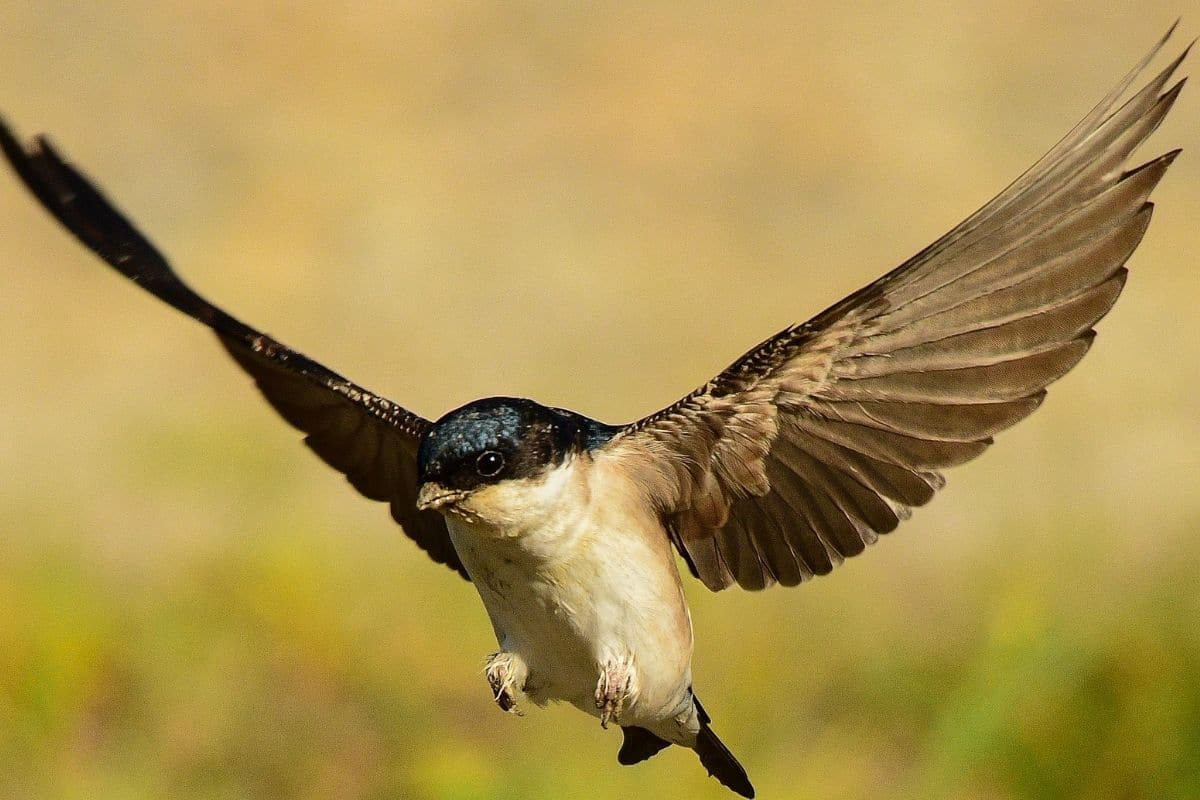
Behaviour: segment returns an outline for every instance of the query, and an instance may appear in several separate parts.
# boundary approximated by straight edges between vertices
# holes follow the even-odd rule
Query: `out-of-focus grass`
[[[1064,132],[1180,11],[1171,3],[1108,4],[894,5],[886,9],[624,5],[442,4],[315,6],[4,4],[3,109],[25,131],[47,129],[173,256],[191,281],[225,305],[319,359],[430,416],[481,394],[520,393],[617,421],[671,401],[778,327],[811,314],[918,249],[1001,187]],[[614,764],[618,738],[568,708],[510,718],[494,710],[480,671],[492,634],[470,586],[423,558],[386,517],[308,455],[204,334],[104,273],[5,177],[0,189],[0,798],[270,798],[726,796],[687,752],[668,752],[634,769]],[[867,555],[801,590],[710,595],[690,585],[697,628],[696,687],[765,798],[1182,798],[1200,796],[1200,414],[1200,273],[1195,268],[1200,102],[1188,91],[1147,153],[1189,147],[1156,195],[1160,207],[1125,294],[1085,363],[979,462],[954,472],[944,496]]]

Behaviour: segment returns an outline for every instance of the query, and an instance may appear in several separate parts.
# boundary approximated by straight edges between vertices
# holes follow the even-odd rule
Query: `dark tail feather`
[[[696,698],[695,701],[701,724],[695,748],[701,762],[711,776],[733,791],[747,798],[754,798],[755,791],[744,768],[709,726],[710,719]]]
[[[621,728],[625,738],[618,754],[618,762],[623,765],[632,765],[648,759],[672,744],[644,728],[631,726]]]

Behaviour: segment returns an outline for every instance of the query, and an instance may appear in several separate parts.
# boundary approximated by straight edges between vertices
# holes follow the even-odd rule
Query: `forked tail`
[[[725,786],[746,798],[754,798],[755,791],[745,770],[736,758],[710,727],[710,718],[699,702],[698,698],[693,698],[699,715],[701,725],[695,748],[701,762],[708,772]]]
[[[694,748],[707,772],[731,790],[746,798],[754,798],[755,791],[742,765],[711,729],[709,717],[693,694],[693,699],[700,722],[700,728]],[[623,727],[624,741],[618,756],[618,762],[624,765],[636,764],[651,757],[672,744],[645,728],[630,726]]]

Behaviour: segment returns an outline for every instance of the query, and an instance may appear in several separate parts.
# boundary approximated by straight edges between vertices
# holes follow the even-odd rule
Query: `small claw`
[[[506,689],[502,689],[493,696],[499,706],[504,712],[513,714],[517,716],[524,716],[524,712],[518,705],[511,692]]]
[[[597,708],[601,710],[600,721],[602,729],[607,729],[610,721],[615,713],[614,703],[610,699],[606,699],[598,695],[596,704]]]
[[[621,711],[630,694],[633,673],[632,666],[625,662],[617,664],[607,664],[602,672],[598,681],[595,697],[596,708],[601,711],[600,720],[602,728],[607,729],[610,722],[618,719]]]
[[[516,697],[520,689],[515,685],[519,679],[522,684],[524,679],[518,677],[519,667],[513,663],[513,657],[510,653],[498,652],[489,657],[485,670],[496,703],[504,712],[513,714],[517,716],[524,716],[523,712],[518,706]]]

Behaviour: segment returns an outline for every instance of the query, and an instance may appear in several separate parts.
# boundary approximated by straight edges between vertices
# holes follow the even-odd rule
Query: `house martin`
[[[95,254],[148,292],[208,327],[284,420],[304,432],[306,445],[369,499],[386,502],[405,533],[432,558],[475,584],[499,642],[485,669],[495,700],[505,712],[561,700],[624,732],[618,762],[637,764],[672,744],[693,749],[708,772],[739,795],[755,795],[747,773],[718,737],[692,688],[693,633],[676,557],[708,588],[792,586],[826,573],[894,529],[943,486],[942,471],[980,455],[999,433],[1036,410],[1050,385],[1074,367],[1093,344],[1093,327],[1110,309],[1126,284],[1126,264],[1152,218],[1149,196],[1177,155],[1178,149],[1130,168],[1128,159],[1171,110],[1184,81],[1170,82],[1186,51],[1136,92],[1130,89],[1171,32],[1058,144],[990,202],[905,263],[805,322],[788,327],[751,349],[717,376],[671,405],[628,424],[612,425],[523,398],[493,397],[474,401],[431,422],[360,386],[219,309],[184,284],[158,249],[42,136],[24,144],[0,122],[0,146],[18,176],[46,210]]]

